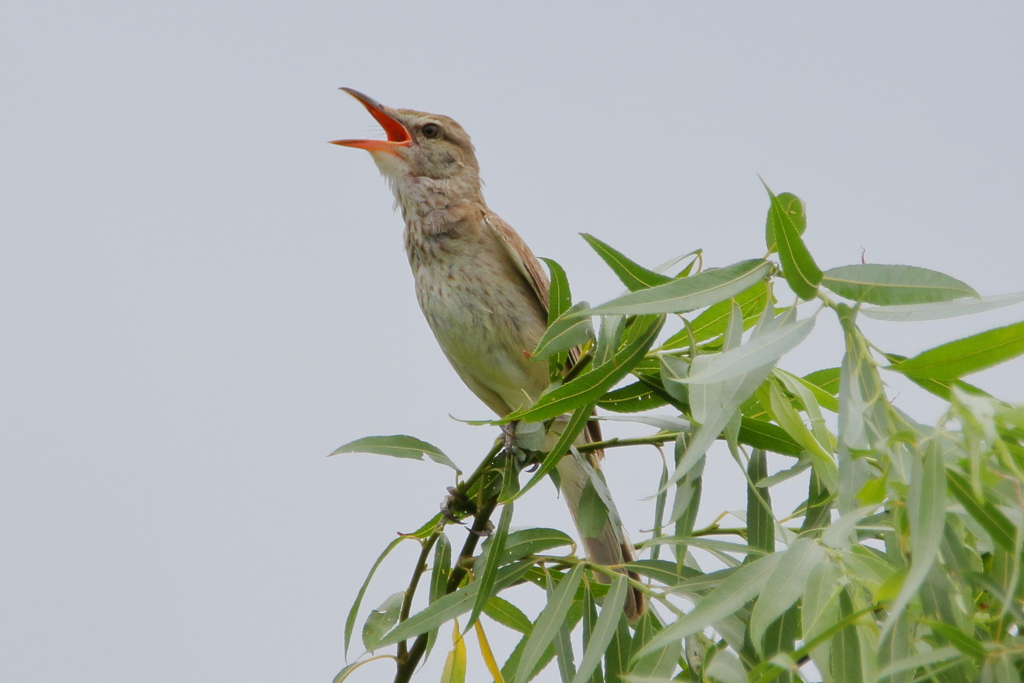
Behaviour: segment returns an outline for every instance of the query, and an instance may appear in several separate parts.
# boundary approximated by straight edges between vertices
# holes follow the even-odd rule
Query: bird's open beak
[[[343,87],[341,89],[357,99],[381,125],[387,135],[387,141],[350,139],[331,141],[332,144],[362,149],[372,152],[385,152],[397,154],[397,147],[408,147],[411,143],[411,136],[405,126],[386,111],[382,105],[370,97],[351,88]]]

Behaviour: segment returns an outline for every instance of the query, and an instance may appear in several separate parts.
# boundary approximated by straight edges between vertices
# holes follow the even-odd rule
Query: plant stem
[[[587,452],[609,448],[621,447],[637,445],[660,445],[669,441],[673,441],[678,437],[678,432],[671,432],[644,437],[622,438],[616,438],[598,442],[594,442],[576,446],[576,449],[582,452]]]
[[[476,514],[468,535],[447,583],[445,593],[449,594],[455,591],[468,572],[469,563],[472,559],[480,538],[487,532],[490,517],[497,505],[497,493],[483,502]],[[397,671],[393,683],[408,683],[426,649],[428,633],[421,633],[403,656],[400,649]],[[481,467],[464,484],[468,485],[471,480],[486,471]],[[484,461],[489,463],[496,451],[492,452]],[[425,552],[420,558],[425,562]]]
[[[427,558],[431,549],[442,532],[439,528],[422,545],[421,553],[415,567],[408,587],[405,593],[403,604],[399,619],[399,623],[408,619],[411,608],[411,604],[419,581],[426,568]],[[408,654],[406,641],[401,641],[398,645],[398,661],[402,661]]]

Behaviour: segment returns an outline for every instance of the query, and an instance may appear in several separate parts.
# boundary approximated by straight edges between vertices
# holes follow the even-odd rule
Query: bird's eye
[[[440,136],[441,130],[439,125],[433,123],[429,123],[424,125],[421,130],[425,137],[430,138],[436,138]]]

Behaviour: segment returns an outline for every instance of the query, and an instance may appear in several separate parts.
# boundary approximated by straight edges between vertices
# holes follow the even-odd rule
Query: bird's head
[[[425,178],[440,181],[460,181],[479,186],[479,170],[473,146],[468,135],[460,125],[449,117],[411,110],[390,108],[359,92],[349,88],[341,88],[360,102],[383,128],[387,136],[387,140],[351,139],[332,141],[333,144],[367,150],[371,154],[380,170],[390,181],[400,183],[407,178]]]

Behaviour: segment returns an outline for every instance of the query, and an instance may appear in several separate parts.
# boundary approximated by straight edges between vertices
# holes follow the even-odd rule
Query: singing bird
[[[478,164],[470,138],[460,124],[447,116],[387,107],[353,89],[341,88],[359,101],[382,127],[388,139],[340,139],[332,143],[368,151],[393,192],[405,222],[404,243],[414,277],[418,302],[445,356],[466,385],[499,417],[532,405],[550,384],[547,364],[531,360],[530,355],[546,329],[549,281],[544,269],[521,237],[487,206],[483,196]],[[610,519],[596,537],[581,536],[589,561],[617,566],[633,559],[632,548],[622,529],[613,527]],[[580,498],[590,475],[572,455],[563,457],[558,466],[559,484],[577,529]],[[625,608],[628,618],[635,619],[644,611],[643,593],[630,589]],[[599,422],[589,422],[584,438],[592,443],[600,440]],[[591,466],[598,467],[602,452],[590,453]]]

